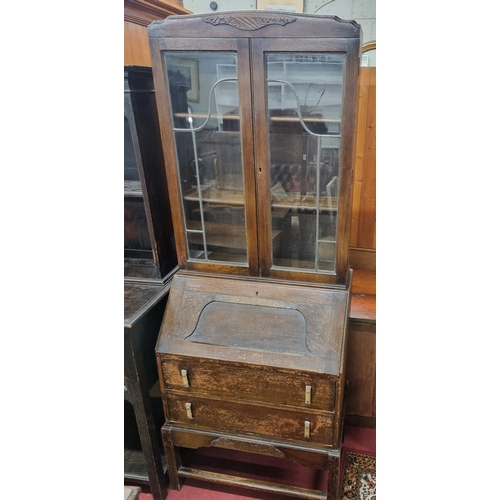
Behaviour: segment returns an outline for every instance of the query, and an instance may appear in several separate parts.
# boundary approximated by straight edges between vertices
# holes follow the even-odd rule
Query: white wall
[[[304,13],[315,13],[323,15],[336,15],[343,19],[353,19],[361,25],[363,32],[363,43],[369,41],[376,40],[376,0],[335,0],[329,4],[327,0],[304,0]],[[231,10],[256,10],[257,0],[215,0],[219,6],[215,12],[221,12]],[[209,7],[211,0],[184,0],[184,7],[190,10],[194,13],[215,13]],[[272,0],[268,1],[272,4]]]

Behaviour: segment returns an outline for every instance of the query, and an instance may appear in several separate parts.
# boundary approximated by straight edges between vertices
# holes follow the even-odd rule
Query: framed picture
[[[189,85],[190,89],[187,93],[187,97],[188,101],[199,102],[200,97],[199,80],[199,75],[198,60],[194,59],[176,59],[175,63],[169,63],[169,71],[179,71],[186,79]]]
[[[304,0],[257,0],[257,10],[282,10],[284,11],[302,13],[303,9]]]

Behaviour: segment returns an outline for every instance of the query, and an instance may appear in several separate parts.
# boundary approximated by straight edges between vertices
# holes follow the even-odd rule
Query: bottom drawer
[[[333,445],[333,423],[334,415],[267,407],[244,403],[168,394],[167,399],[169,422],[195,428],[209,429],[224,432],[237,432],[325,445]]]

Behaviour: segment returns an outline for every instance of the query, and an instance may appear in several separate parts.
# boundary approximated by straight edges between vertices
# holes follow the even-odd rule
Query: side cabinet
[[[125,69],[124,102],[124,330],[125,428],[124,471],[125,481],[148,484],[155,500],[164,500],[167,492],[166,479],[166,464],[162,450],[160,433],[162,408],[159,392],[155,399],[152,389],[159,386],[155,360],[155,348],[173,275],[177,269],[177,261],[157,111],[151,68],[128,65]]]

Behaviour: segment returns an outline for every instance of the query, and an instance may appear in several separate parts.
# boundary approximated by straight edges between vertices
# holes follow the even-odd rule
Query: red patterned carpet
[[[192,465],[208,470],[228,470],[233,474],[248,477],[257,477],[263,480],[283,483],[308,488],[326,490],[327,473],[298,465],[293,461],[233,452],[227,450],[206,448],[198,451],[194,457]],[[376,429],[345,426],[342,463],[345,468],[342,481],[343,500],[376,500],[374,491],[375,477],[374,460],[376,445]],[[188,479],[184,483],[180,491],[168,489],[168,500],[290,500],[289,496],[262,492]],[[139,496],[139,500],[154,500],[144,487],[142,492]],[[359,495],[355,497],[354,490],[359,489]]]
[[[341,486],[341,500],[376,500],[376,467],[375,456],[370,455],[348,450],[344,450],[343,461],[343,470]]]

